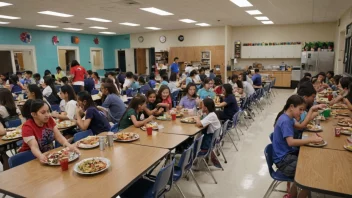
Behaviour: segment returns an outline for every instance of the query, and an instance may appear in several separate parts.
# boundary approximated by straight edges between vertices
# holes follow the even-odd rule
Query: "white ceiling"
[[[62,28],[69,27],[79,28],[83,29],[82,33],[96,34],[102,31],[111,31],[120,34],[146,32],[153,31],[144,29],[144,27],[154,26],[167,30],[193,28],[200,27],[193,24],[182,23],[177,20],[187,18],[202,22],[208,23],[214,26],[221,26],[228,25],[237,26],[262,25],[262,23],[244,11],[258,9],[266,16],[276,24],[293,24],[304,23],[327,22],[337,21],[340,15],[352,6],[352,0],[248,0],[255,6],[247,8],[240,8],[228,0],[135,0],[140,4],[136,5],[128,5],[123,2],[131,0],[20,0],[0,0],[5,2],[12,3],[12,6],[0,7],[0,14],[20,17],[23,19],[17,20],[10,20],[0,19],[0,21],[8,21],[12,23],[5,25],[0,25],[4,27],[18,27],[22,28],[64,31]],[[171,16],[160,16],[143,11],[139,9],[145,7],[155,7],[175,14]],[[37,12],[46,10],[60,12],[74,15],[74,17],[64,18],[39,14]],[[94,17],[112,20],[114,22],[108,23],[104,23],[86,20],[89,17]],[[129,22],[141,24],[141,27],[131,27],[118,24],[122,22]],[[56,29],[40,28],[35,25],[49,25],[60,26]],[[99,26],[108,27],[108,30],[100,30],[87,28],[91,26]],[[70,24],[65,24],[61,22],[70,22]]]

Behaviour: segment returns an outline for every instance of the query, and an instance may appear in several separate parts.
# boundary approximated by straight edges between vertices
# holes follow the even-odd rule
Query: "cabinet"
[[[279,46],[242,46],[241,53],[241,58],[301,58],[301,45],[283,45]]]
[[[263,71],[262,74],[267,74],[271,75],[271,76],[276,78],[275,87],[284,87],[286,88],[291,87],[291,72],[287,71]]]

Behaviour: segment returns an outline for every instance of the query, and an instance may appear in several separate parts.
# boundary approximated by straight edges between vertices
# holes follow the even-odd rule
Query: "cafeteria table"
[[[42,165],[37,159],[0,173],[0,192],[15,197],[115,197],[120,194],[169,153],[169,150],[160,148],[142,146],[133,144],[127,144],[115,143],[113,147],[107,147],[103,152],[99,148],[91,149],[80,149],[81,155],[76,161],[70,163],[68,171],[61,171],[60,166],[54,166]],[[74,164],[82,160],[91,157],[103,157],[108,158],[111,162],[111,166],[107,170],[96,175],[91,175],[87,176],[79,174],[73,171]]]
[[[298,162],[295,177],[295,181],[298,187],[320,193],[329,194],[336,196],[348,197],[352,197],[352,152],[329,149],[315,148],[304,146],[300,148],[300,152],[298,158]]]
[[[172,121],[166,121],[156,120],[159,126],[160,125],[164,126],[164,127],[161,132],[161,133],[174,134],[180,135],[193,136],[199,133],[204,128],[200,128],[195,125],[196,124],[183,123],[179,120],[181,120],[181,118],[177,118],[176,120]],[[141,130],[140,128],[139,130]]]

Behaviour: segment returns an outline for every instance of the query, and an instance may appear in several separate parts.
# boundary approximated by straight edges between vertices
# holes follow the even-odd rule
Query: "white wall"
[[[304,42],[317,41],[335,41],[336,23],[334,22],[332,23],[326,23],[304,24],[282,25],[255,26],[235,27],[232,28],[232,34],[231,57],[233,57],[234,53],[234,42],[239,39],[242,43],[247,42],[302,42],[302,45]],[[279,65],[282,61],[282,60],[286,62],[291,65],[300,65],[300,59],[293,60],[279,59],[237,59],[238,63],[234,65],[241,68],[247,65],[252,65],[253,62],[259,62],[264,64],[262,65]]]
[[[209,28],[203,27],[205,28],[185,29],[180,30],[160,31],[155,31],[144,33],[138,33],[130,35],[131,48],[146,48],[155,47],[156,51],[165,50],[169,51],[169,47],[188,46],[205,46],[224,45],[225,41],[225,36],[224,27],[207,27]],[[166,42],[162,44],[159,40],[159,36],[166,36]],[[182,42],[178,41],[178,35],[184,35],[184,41]],[[144,37],[144,40],[141,44],[138,40],[139,35]]]
[[[344,69],[342,61],[344,61],[343,60],[344,54],[343,56],[345,46],[344,45],[345,34],[341,34],[342,31],[343,33],[346,29],[346,26],[351,23],[352,23],[352,8],[351,6],[340,18],[340,26],[335,28],[335,73],[340,74],[342,74]]]
[[[234,43],[232,40],[232,27],[230,26],[225,26],[225,57],[225,61],[224,59],[225,66],[230,65],[232,64],[230,62],[232,57],[234,57],[233,53],[231,53]],[[227,76],[227,70],[226,68],[224,76]]]

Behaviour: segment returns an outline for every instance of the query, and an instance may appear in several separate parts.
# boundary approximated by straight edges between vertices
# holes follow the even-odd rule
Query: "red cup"
[[[335,137],[340,137],[341,129],[342,128],[339,127],[335,128]]]
[[[152,135],[152,131],[153,129],[154,128],[150,127],[145,128],[147,129],[147,133],[148,135]]]
[[[66,157],[60,159],[60,164],[62,171],[67,171],[68,169],[68,158]]]
[[[329,94],[328,97],[328,101],[331,101],[333,99],[333,95],[331,94]]]
[[[176,120],[176,114],[174,113],[171,114],[172,120]]]

